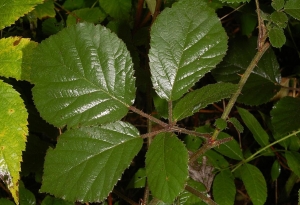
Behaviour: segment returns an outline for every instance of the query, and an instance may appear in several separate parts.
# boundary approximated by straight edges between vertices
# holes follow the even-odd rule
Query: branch
[[[211,205],[217,205],[217,203],[212,200],[212,199],[208,197],[203,193],[200,192],[192,187],[188,185],[186,185],[185,187],[185,191],[186,190],[191,193],[195,195],[204,201],[206,204]]]

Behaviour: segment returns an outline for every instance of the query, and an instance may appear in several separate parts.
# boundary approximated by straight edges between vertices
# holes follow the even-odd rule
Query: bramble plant
[[[194,0],[79,0],[16,0],[0,2],[0,25],[1,29],[0,49],[0,97],[0,141],[0,169],[1,187],[0,204],[8,205],[15,204],[28,205],[111,204],[218,204],[222,205],[245,204],[286,204],[298,202],[300,171],[300,123],[300,106],[298,82],[300,63],[300,0],[274,0],[270,2],[235,0],[208,1]]]

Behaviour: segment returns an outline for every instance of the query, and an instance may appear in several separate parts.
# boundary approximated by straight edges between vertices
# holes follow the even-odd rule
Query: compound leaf
[[[115,121],[121,119],[128,111],[128,107],[132,104],[135,97],[135,79],[133,76],[133,65],[130,54],[125,45],[117,36],[104,27],[99,25],[95,26],[89,23],[81,23],[67,28],[45,40],[35,49],[34,56],[35,59],[32,65],[32,79],[35,85],[33,89],[33,97],[37,108],[44,119],[56,126],[60,127],[67,125],[71,127],[77,125],[89,125],[97,123],[106,123]]]
[[[0,29],[2,29],[7,26],[9,26],[25,14],[29,12],[34,9],[34,7],[38,4],[43,3],[43,0],[17,0],[9,1],[11,0],[7,1],[1,1],[0,4],[0,15],[1,13],[0,20]]]
[[[148,178],[149,188],[152,192],[153,196],[167,203],[172,203],[179,193],[183,191],[185,183],[188,177],[188,154],[187,150],[182,142],[177,138],[175,134],[169,133],[163,133],[157,135],[152,142],[146,155],[146,173]]]
[[[69,130],[60,136],[56,148],[48,150],[45,161],[43,181],[41,191],[51,193],[57,197],[61,197],[69,201],[82,201],[99,202],[105,199],[120,178],[123,172],[130,164],[133,158],[141,148],[143,141],[135,127],[125,122],[117,121],[117,122],[95,127],[83,127],[78,129],[74,129]]]
[[[213,184],[213,194],[215,202],[216,202],[219,204],[226,205],[230,205],[234,204],[235,199],[236,189],[234,181],[234,178],[231,172],[227,169],[220,172],[220,173],[216,175]]]
[[[13,89],[12,86],[0,81],[0,94],[1,98],[0,103],[0,122],[1,126],[0,131],[0,143],[1,147],[0,152],[0,178],[11,192],[15,202],[18,204],[19,198],[18,194],[19,190],[18,184],[20,178],[19,173],[21,169],[22,153],[25,149],[26,136],[28,133],[27,122],[28,114],[20,94]]]
[[[253,205],[264,205],[267,197],[267,191],[266,182],[260,170],[256,167],[250,164],[246,163],[240,169],[241,178],[250,197],[252,201]]]
[[[186,95],[175,104],[173,111],[173,120],[178,121],[189,116],[190,116],[201,109],[206,107],[207,105],[222,100],[220,99],[228,98],[237,90],[238,86],[238,85],[230,83],[219,83],[215,84],[211,84],[191,92]]]
[[[158,16],[151,29],[151,40],[150,44],[151,48],[149,52],[150,66],[154,88],[160,97],[169,101],[173,101],[178,99],[202,77],[217,65],[222,59],[227,49],[227,36],[215,12],[204,1],[192,0],[183,0],[173,4],[172,8],[167,8]]]

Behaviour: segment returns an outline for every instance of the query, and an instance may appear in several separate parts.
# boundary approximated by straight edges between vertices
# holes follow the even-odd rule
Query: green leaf
[[[220,173],[216,175],[213,184],[213,196],[216,203],[224,205],[230,205],[234,204],[236,192],[236,186],[235,188],[234,178],[230,170],[227,169],[220,172]]]
[[[74,203],[65,201],[62,199],[55,198],[51,196],[47,195],[42,202],[41,205],[74,205]]]
[[[64,8],[68,10],[72,11],[76,9],[80,9],[85,7],[86,6],[85,4],[85,0],[75,0],[77,1],[71,0],[66,0],[63,5]]]
[[[54,5],[54,1],[52,0],[43,0],[45,1],[41,4],[37,5],[33,11],[31,13],[38,18],[41,19],[48,17],[55,17],[56,13],[55,12]]]
[[[291,170],[299,177],[300,177],[300,165],[299,167],[300,161],[300,153],[296,152],[294,152],[286,151],[285,155],[287,162],[288,165]]]
[[[232,139],[232,140],[226,143],[224,143],[220,145],[219,146],[214,148],[214,150],[222,154],[223,155],[233,159],[240,160],[244,159],[243,158],[243,155],[240,147],[238,143],[235,139]],[[231,136],[226,133],[222,132],[220,132],[219,136],[218,134],[218,139],[221,139],[228,138]]]
[[[174,101],[178,99],[202,77],[217,65],[222,59],[227,49],[227,37],[225,31],[215,13],[204,1],[192,0],[183,0],[176,3],[170,8],[166,8],[158,17],[151,28],[151,40],[150,44],[151,48],[149,52],[150,67],[154,89],[161,98]]]
[[[0,198],[0,204],[3,205],[15,205],[13,202],[5,198]]]
[[[96,7],[94,8],[86,8],[75,10],[72,13],[75,15],[68,15],[67,21],[66,22],[67,26],[75,25],[77,22],[77,20],[80,20],[80,22],[87,22],[96,24],[100,23],[106,18],[106,14],[98,8]]]
[[[215,120],[215,124],[214,125],[218,128],[216,129],[223,130],[227,127],[227,123],[226,120],[222,119],[223,118],[219,118]]]
[[[147,5],[152,15],[154,14],[156,6],[156,0],[146,0]]]
[[[288,20],[288,18],[286,14],[282,12],[278,12],[277,11],[273,12],[270,16],[270,19],[273,20],[271,21],[281,28],[285,28],[287,24]]]
[[[271,4],[274,9],[277,10],[277,11],[282,9],[285,3],[285,0],[273,0]]]
[[[248,2],[251,0],[221,0],[221,2],[234,3],[239,3]]]
[[[237,107],[239,113],[246,126],[247,126],[253,135],[254,139],[258,142],[259,145],[263,147],[268,145],[269,143],[269,136],[266,132],[261,126],[259,122],[257,120],[250,112],[245,109]]]
[[[185,205],[200,205],[205,204],[200,198],[189,192],[185,190],[177,197],[176,203],[174,204]],[[199,182],[197,182],[191,179],[188,179],[187,184],[188,185],[194,189],[200,192],[206,192],[206,189],[205,185]]]
[[[299,116],[300,110],[300,98],[285,97],[281,99],[274,105],[274,106],[271,112],[273,129],[275,133],[275,135],[279,135],[282,136],[293,131],[300,129],[300,123],[299,125],[300,118],[300,114]]]
[[[99,0],[100,7],[103,8],[104,11],[112,17],[119,20],[125,21],[129,19],[129,15],[131,10],[131,0]]]
[[[127,189],[130,188],[141,188],[145,187],[146,183],[146,169],[144,168],[140,168],[134,175],[130,181],[127,187]]]
[[[213,150],[210,150],[206,151],[204,155],[208,158],[209,165],[210,164],[211,164],[216,168],[220,169],[224,169],[229,167],[229,163],[228,162],[224,157],[224,156]]]
[[[244,129],[244,128],[241,124],[235,117],[232,117],[227,120],[232,124],[233,124],[233,125],[235,128],[239,133],[243,133]]]
[[[272,163],[271,171],[271,175],[272,181],[275,181],[279,176],[281,172],[281,167],[279,162],[277,161],[279,160],[275,160],[273,164]]]
[[[110,193],[114,186],[120,178],[123,172],[130,164],[133,158],[138,152],[143,144],[143,140],[139,136],[138,130],[130,124],[119,121],[107,125],[91,127],[84,127],[77,129],[67,131],[60,136],[56,148],[48,151],[45,161],[43,181],[41,189],[42,192],[49,192],[57,197],[61,197],[69,201],[101,202]]]
[[[256,167],[250,164],[246,163],[240,169],[241,178],[250,197],[253,204],[254,205],[264,205],[267,197],[267,191],[266,182],[260,170]]]
[[[284,45],[286,41],[286,36],[285,38],[284,32],[282,28],[280,28],[274,27],[270,29],[268,34],[270,42],[271,43],[273,47],[279,48],[283,46]]]
[[[16,0],[12,1],[1,1],[0,4],[0,29],[2,30],[4,27],[9,26],[12,24],[21,17],[29,12],[34,9],[35,6],[43,2],[43,0]]]
[[[153,196],[167,203],[172,203],[179,194],[184,189],[185,183],[188,177],[188,154],[187,150],[182,142],[177,138],[175,134],[169,133],[161,133],[156,136],[152,142],[146,155],[146,172],[148,179],[149,188]]]
[[[262,57],[248,79],[243,89],[241,94],[238,98],[238,101],[250,105],[257,105],[262,104],[267,102],[278,92],[280,88],[279,84],[280,80],[280,71],[276,56],[272,50],[268,49]],[[220,65],[216,69],[212,70],[212,74],[218,82],[228,82],[237,83],[240,79],[240,75],[244,73],[251,61],[257,51],[257,38],[244,39],[246,38],[237,38],[229,44],[229,50],[226,56]]]
[[[284,7],[284,11],[290,15],[294,18],[298,20],[300,20],[300,4],[299,0],[291,0],[287,1]]]
[[[27,122],[28,114],[25,107],[24,103],[18,92],[13,89],[11,85],[7,84],[0,80],[0,94],[1,98],[0,103],[0,125],[1,123],[0,132],[0,143],[1,147],[0,152],[0,178],[4,183],[10,191],[13,197],[15,202],[18,204],[19,199],[18,195],[19,189],[18,182],[20,178],[19,173],[21,169],[22,153],[25,149],[26,136],[28,133]]]
[[[173,111],[173,120],[178,121],[192,115],[208,105],[221,100],[221,99],[228,98],[237,90],[238,86],[239,85],[228,83],[219,83],[215,84],[211,84],[191,92],[186,95],[175,104]]]
[[[44,34],[49,35],[49,36],[57,33],[63,29],[64,27],[64,23],[63,21],[59,22],[55,19],[57,18],[49,18],[44,21],[43,20],[42,26],[42,30]]]
[[[27,38],[17,37],[10,37],[8,38],[4,38],[0,40],[0,75],[7,78],[11,77],[20,80],[25,80],[30,81],[30,70],[31,68],[30,63],[32,60],[32,53],[37,44],[36,42],[31,41]]]
[[[88,23],[81,23],[65,29],[56,35],[52,36],[41,43],[35,50],[34,56],[35,60],[32,64],[32,79],[35,85],[32,91],[35,104],[41,115],[44,119],[58,127],[66,125],[71,127],[77,125],[89,125],[97,123],[103,123],[112,122],[121,119],[128,111],[128,107],[132,104],[135,97],[135,79],[133,76],[133,66],[131,58],[125,44],[106,28],[99,25],[95,26]]]
[[[23,183],[21,181],[20,186],[19,193],[20,201],[20,205],[34,205],[36,204],[36,200],[34,194],[29,190],[25,188]]]

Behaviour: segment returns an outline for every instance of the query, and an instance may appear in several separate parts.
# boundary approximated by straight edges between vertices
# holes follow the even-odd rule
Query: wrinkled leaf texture
[[[160,97],[164,99],[173,101],[178,99],[202,77],[217,65],[222,59],[227,49],[227,36],[214,10],[209,7],[206,2],[197,0],[183,0],[173,4],[172,8],[166,8],[158,17],[152,26],[151,31],[151,40],[150,44],[151,48],[149,52],[150,66],[152,77],[152,82],[155,90]]]
[[[48,192],[56,196],[70,201],[99,202],[106,198],[111,191],[116,183],[120,179],[123,172],[130,164],[133,158],[141,148],[143,141],[139,136],[138,130],[133,126],[128,123],[119,121],[105,125],[90,127],[84,127],[77,129],[72,129],[67,131],[59,137],[57,145],[55,149],[50,149],[47,154],[45,160],[43,180],[41,190],[43,192]]]
[[[118,120],[125,116],[135,97],[135,79],[133,76],[133,66],[131,58],[125,44],[114,34],[104,27],[100,25],[95,26],[89,23],[81,23],[76,25],[69,27],[43,41],[35,50],[34,55],[35,60],[32,65],[32,80],[35,85],[32,91],[35,104],[42,117],[50,123],[58,127],[68,125],[69,127],[83,125],[102,124]]]

